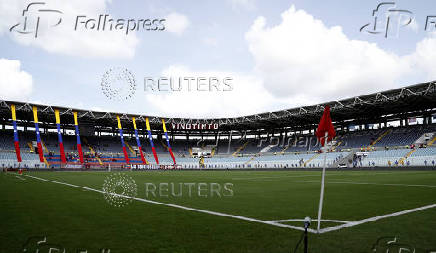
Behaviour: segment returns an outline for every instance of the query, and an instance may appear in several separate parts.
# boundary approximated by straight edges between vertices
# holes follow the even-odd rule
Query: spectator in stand
[[[424,160],[424,165],[427,166],[427,160]]]

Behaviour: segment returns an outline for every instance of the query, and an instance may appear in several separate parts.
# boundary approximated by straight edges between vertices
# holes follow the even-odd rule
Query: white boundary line
[[[135,197],[131,199],[133,199],[142,202],[176,208],[191,211],[199,212],[223,217],[227,217],[253,222],[272,225],[278,227],[289,228],[297,230],[304,231],[303,227],[294,226],[280,223],[286,221],[302,221],[298,219],[281,220],[273,221],[268,221],[260,220],[243,216],[232,215],[219,212],[193,208],[183,206],[174,204],[159,202]],[[434,208],[436,207],[436,204],[426,205],[428,206],[419,207],[414,209],[410,209],[384,215],[372,217],[358,221],[347,221],[325,220],[321,221],[343,222],[346,224],[320,229],[319,233],[325,233],[337,230],[344,228],[351,227],[365,223],[375,221],[386,218],[398,216],[418,211]],[[29,175],[24,175],[41,181],[57,183],[76,188],[80,188],[104,194],[105,192],[100,190],[88,187],[83,187],[53,180],[49,180]],[[309,228],[308,232],[314,233],[318,233],[318,231],[314,229]],[[117,194],[122,197],[131,198],[131,197],[123,195]]]
[[[320,233],[324,233],[333,231],[348,227],[351,227],[369,222],[373,222],[385,218],[398,216],[418,211],[434,208],[436,207],[436,204],[431,204],[433,205],[429,205],[412,209],[405,210],[389,214],[378,216],[372,217],[358,221],[353,221],[348,223],[333,227],[328,227],[320,230]]]
[[[286,219],[282,220],[275,220],[272,222],[290,222],[295,221],[302,222],[306,221],[303,219]],[[325,219],[321,219],[322,222],[327,222],[344,223],[349,223],[353,221],[350,221],[334,220]],[[313,219],[310,221],[318,221],[317,219]]]
[[[25,176],[35,179],[43,181],[48,182],[49,180],[41,178],[28,175],[25,175]]]
[[[436,188],[436,185],[427,185],[409,184],[402,184],[384,183],[376,183],[360,182],[342,181],[329,181],[326,183],[331,184],[346,184],[365,185],[369,185],[388,186],[395,186],[414,187],[421,187],[432,188]],[[314,183],[318,183],[318,181],[299,181],[301,182]]]
[[[292,178],[309,177],[320,177],[320,175],[298,175],[294,176],[284,176],[266,177],[268,176],[262,177],[248,177],[232,178],[232,180],[247,180],[264,179],[275,179],[288,178]]]
[[[332,171],[327,171],[326,175],[324,176],[329,177],[338,177],[359,176],[372,176],[377,175],[406,174],[416,174],[420,175],[425,174],[430,174],[428,173],[422,173],[422,171],[416,171],[419,173],[413,172],[403,172],[399,171],[389,172],[377,172],[367,171],[373,173],[359,173],[362,171],[356,172],[358,171],[337,171],[338,173],[345,172],[350,172],[352,173],[342,174],[331,174]],[[289,178],[310,177],[322,177],[318,174],[314,174],[316,175],[296,175],[288,176],[290,175],[276,176],[270,176],[248,177],[237,177],[231,179],[233,180],[246,180],[267,179],[276,179]],[[321,171],[310,171],[316,173]],[[297,174],[300,171],[296,171]]]
[[[57,181],[53,180],[51,182],[65,185],[73,187],[78,188],[79,186],[67,183]]]

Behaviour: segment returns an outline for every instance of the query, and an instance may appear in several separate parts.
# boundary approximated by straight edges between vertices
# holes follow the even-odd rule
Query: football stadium
[[[0,253],[309,253],[436,253],[436,9],[433,0],[407,1],[231,0],[218,1],[130,0],[0,0]]]
[[[387,247],[387,240],[398,237],[409,244],[397,243],[388,247],[425,251],[434,246],[435,194],[436,127],[434,115],[436,108],[436,84],[431,82],[315,105],[235,118],[204,119],[182,118],[162,118],[154,116],[92,111],[10,101],[1,101],[2,130],[1,134],[2,198],[3,225],[10,229],[2,245],[17,250],[23,233],[35,235],[43,231],[58,242],[74,245],[79,242],[91,247],[123,252],[237,252],[242,249],[251,252],[285,252],[297,245],[304,226],[304,217],[313,217],[309,248],[313,252],[340,249],[344,252],[356,252]],[[324,150],[315,134],[320,119],[326,107],[330,108],[335,135]],[[325,207],[319,231],[316,226],[321,167],[326,166]]]

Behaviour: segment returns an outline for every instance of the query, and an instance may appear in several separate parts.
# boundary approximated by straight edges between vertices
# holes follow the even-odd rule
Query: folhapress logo
[[[116,19],[111,18],[108,14],[103,14],[96,17],[89,17],[85,15],[80,15],[76,17],[75,22],[74,30],[76,31],[79,29],[93,31],[123,31],[127,36],[130,32],[142,30],[149,31],[161,31],[165,30],[165,19],[160,19],[156,18],[152,19],[122,19],[124,18]]]
[[[64,20],[71,20],[70,24],[61,24],[67,29],[74,31],[101,32],[105,31],[114,32],[122,32],[127,35],[132,32],[137,31],[164,31],[166,19],[160,18],[113,18],[108,14],[102,14],[93,16],[89,16],[82,13],[80,15],[76,15]],[[33,34],[36,39],[40,31],[40,28],[44,23],[48,28],[58,26],[62,23],[62,16],[65,15],[62,11],[50,7],[44,2],[31,2],[22,12],[22,16],[20,22],[10,27],[10,32],[15,32],[26,35]]]
[[[17,32],[23,34],[33,34],[36,39],[38,35],[39,28],[42,22],[47,22],[46,24],[53,27],[59,25],[62,21],[62,11],[53,9],[47,8],[45,2],[34,2],[27,5],[27,7],[23,10],[22,15],[22,21],[14,25],[10,28],[10,32]],[[31,14],[35,13],[35,15]],[[51,20],[55,20],[54,22]],[[44,19],[41,18],[44,17]]]

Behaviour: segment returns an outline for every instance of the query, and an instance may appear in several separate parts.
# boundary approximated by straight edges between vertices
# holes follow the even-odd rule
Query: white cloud
[[[24,100],[28,98],[32,91],[32,76],[26,72],[20,69],[21,64],[19,60],[10,60],[1,58],[0,61],[0,99],[9,100]]]
[[[37,10],[39,7],[33,6],[28,13],[28,21],[30,27],[36,25],[37,16],[41,16],[37,39],[33,34],[22,34],[15,32],[9,32],[9,28],[13,25],[18,23],[23,22],[22,11],[30,2],[23,0],[18,1],[8,1],[7,5],[3,0],[0,5],[0,34],[7,34],[20,44],[30,46],[41,48],[51,53],[88,57],[111,58],[131,58],[135,55],[135,50],[138,40],[134,33],[127,35],[121,31],[100,31],[80,29],[74,32],[74,27],[77,15],[85,15],[89,18],[98,19],[98,15],[107,13],[106,4],[110,0],[105,0],[87,1],[83,0],[71,1],[59,1],[51,0],[45,1],[44,8],[62,11],[62,14],[52,13],[45,13],[43,17]],[[61,16],[62,22],[57,26],[51,26],[58,21]]]
[[[321,21],[314,18],[303,10],[298,10],[293,6],[282,14],[282,21],[278,26],[267,27],[265,18],[261,17],[257,18],[251,28],[246,34],[249,49],[255,60],[255,71],[262,76],[267,90],[271,91],[274,95],[293,105],[310,104],[373,92],[395,87],[399,79],[411,72],[410,64],[406,59],[380,49],[377,45],[363,41],[348,39],[339,26],[328,28]]]
[[[233,76],[235,89],[228,93],[208,93],[194,92],[147,95],[147,101],[156,109],[158,114],[181,117],[230,117],[283,109],[304,105],[311,105],[398,87],[404,85],[404,81],[411,77],[420,80],[425,76],[428,80],[436,79],[436,70],[433,63],[436,56],[436,37],[427,38],[417,43],[415,52],[402,56],[383,50],[373,43],[349,39],[338,26],[328,28],[320,21],[302,10],[296,10],[293,6],[282,14],[282,23],[268,28],[264,17],[257,18],[245,36],[255,63],[253,71],[248,73],[237,73],[222,71],[196,71],[184,66],[170,66],[163,71],[163,76]]]
[[[164,18],[166,19],[165,26],[165,30],[169,32],[173,33],[177,35],[181,35],[189,26],[190,22],[187,16],[174,12],[172,13],[171,13]]]
[[[422,74],[429,80],[436,80],[436,70],[435,66],[436,52],[435,47],[436,49],[436,38],[435,34],[432,34],[431,37],[426,38],[421,41],[417,43],[415,52],[411,55],[407,57],[407,58],[418,74]]]

